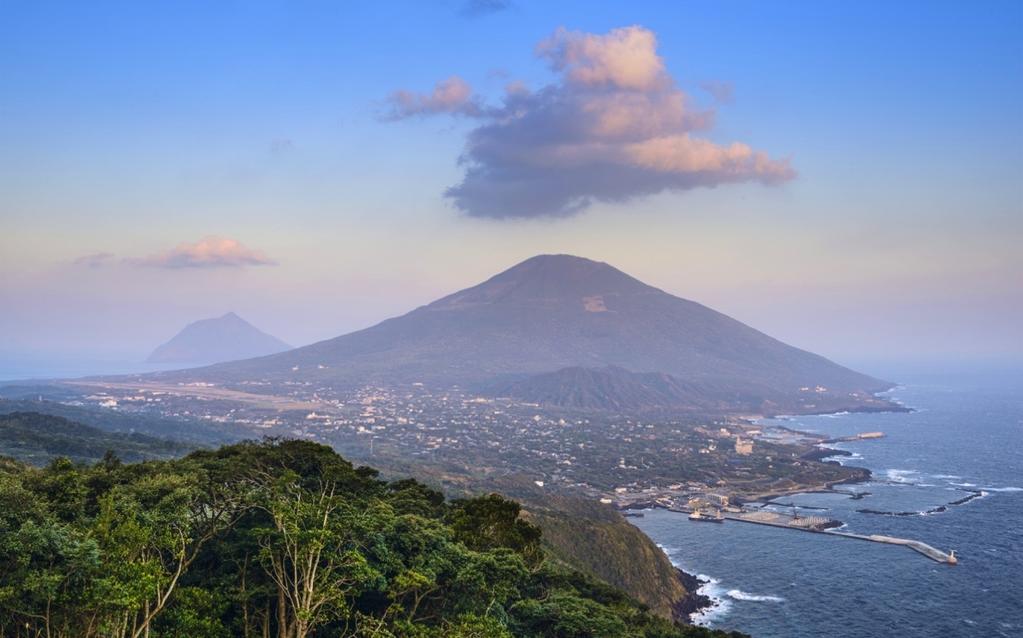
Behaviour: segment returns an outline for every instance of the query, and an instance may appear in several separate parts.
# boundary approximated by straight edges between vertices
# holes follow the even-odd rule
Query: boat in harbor
[[[687,517],[692,521],[722,523],[724,522],[724,518],[720,510],[716,511],[716,515],[705,514],[699,510],[695,510]]]

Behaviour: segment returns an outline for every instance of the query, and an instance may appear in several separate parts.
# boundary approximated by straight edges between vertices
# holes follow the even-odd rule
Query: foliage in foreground
[[[411,480],[383,482],[371,468],[356,468],[325,446],[299,441],[265,441],[196,452],[181,460],[123,464],[111,455],[89,468],[60,458],[42,470],[0,462],[0,636],[221,638],[229,636],[295,638],[308,636],[411,637],[668,637],[714,635],[707,630],[673,625],[653,615],[615,589],[545,561],[539,529],[521,519],[518,505],[497,495],[450,502],[439,493]]]

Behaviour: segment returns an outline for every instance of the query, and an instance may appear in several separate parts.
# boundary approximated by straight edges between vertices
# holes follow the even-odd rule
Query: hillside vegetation
[[[33,465],[45,465],[55,458],[64,457],[78,463],[94,463],[102,459],[108,451],[126,461],[140,461],[150,459],[163,459],[181,456],[195,448],[185,444],[135,433],[108,432],[60,417],[32,412],[14,412],[0,415],[0,455],[6,455]]]
[[[453,501],[413,480],[382,482],[374,469],[354,466],[325,446],[302,441],[265,441],[194,452],[183,459],[124,464],[111,456],[88,468],[59,458],[43,469],[7,462],[0,464],[0,632],[1,636],[204,638],[263,636],[298,638],[309,636],[511,637],[669,637],[725,635],[705,629],[672,625],[614,588],[548,558],[540,530],[520,516],[519,504],[496,495]]]
[[[502,477],[482,484],[523,504],[523,517],[542,530],[542,543],[553,560],[597,578],[625,592],[650,608],[653,612],[666,618],[679,617],[696,602],[697,597],[684,586],[682,575],[653,541],[612,507],[591,499],[550,492],[538,487],[531,481],[522,477]]]
[[[79,397],[73,394],[63,395],[59,386],[25,386],[10,385],[0,387],[0,415],[15,412],[34,412],[57,416],[104,431],[129,434],[138,433],[155,438],[170,439],[189,445],[189,450],[200,447],[212,447],[237,442],[246,436],[235,424],[216,423],[204,420],[163,416],[151,413],[121,412],[94,406],[67,404],[59,401],[72,401]],[[53,400],[37,400],[37,392],[53,396]]]

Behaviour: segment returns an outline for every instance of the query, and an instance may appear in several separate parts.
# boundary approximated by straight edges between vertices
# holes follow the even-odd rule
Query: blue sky
[[[359,328],[476,281],[539,252],[569,252],[607,261],[670,292],[706,303],[789,342],[833,356],[1018,356],[1023,354],[1023,292],[1023,3],[510,2],[504,9],[469,18],[461,1],[347,5],[329,2],[64,3],[4,2],[0,6],[0,296],[10,310],[0,319],[0,352],[145,352],[191,320],[233,310],[291,343],[305,343]],[[567,218],[487,219],[457,210],[443,192],[463,180],[467,137],[488,122],[443,114],[384,121],[394,91],[429,94],[437,82],[458,75],[486,105],[500,104],[507,83],[518,80],[532,90],[569,84],[535,48],[559,29],[600,36],[635,24],[656,36],[656,52],[672,82],[698,108],[715,110],[715,124],[699,136],[722,147],[736,141],[791,165],[797,175],[773,186],[747,180],[602,200]],[[207,236],[229,238],[275,262],[189,268],[154,267],[182,244],[193,247]],[[708,82],[728,83],[735,99],[720,105],[700,86]],[[99,254],[111,256],[92,268],[75,260]]]

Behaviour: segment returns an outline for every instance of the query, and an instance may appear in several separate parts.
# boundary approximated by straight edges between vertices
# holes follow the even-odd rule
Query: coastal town
[[[63,402],[131,414],[145,414],[235,429],[238,437],[287,436],[328,443],[350,458],[367,462],[410,461],[440,469],[438,475],[468,473],[490,477],[521,474],[545,489],[578,493],[624,509],[649,502],[681,507],[694,498],[720,494],[739,501],[809,489],[827,489],[833,484],[866,479],[866,470],[821,461],[824,438],[774,425],[764,428],[753,415],[726,417],[695,414],[648,414],[624,416],[609,413],[559,410],[507,398],[495,398],[457,389],[434,390],[420,383],[398,388],[367,387],[345,392],[301,384],[272,390],[253,381],[230,389],[210,384],[162,384],[149,381],[80,381],[64,386],[68,393]]]

